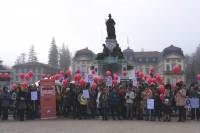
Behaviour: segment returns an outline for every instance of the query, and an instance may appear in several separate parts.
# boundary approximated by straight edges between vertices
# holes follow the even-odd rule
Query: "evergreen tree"
[[[32,44],[29,52],[28,61],[29,62],[37,62],[38,61],[35,50],[34,51],[34,46]]]
[[[68,47],[66,49],[64,44],[63,43],[62,49],[60,51],[59,55],[60,59],[59,60],[59,64],[61,69],[65,69],[65,68],[70,66],[71,64],[71,57]]]
[[[55,40],[53,37],[51,44],[50,51],[49,49],[49,54],[48,59],[49,57],[48,61],[48,64],[54,66],[54,67],[58,67],[58,51]]]

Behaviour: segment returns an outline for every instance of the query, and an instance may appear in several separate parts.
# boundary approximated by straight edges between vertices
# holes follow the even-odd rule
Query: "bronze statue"
[[[107,30],[107,36],[108,34],[107,39],[116,39],[115,30],[115,26],[114,28],[115,22],[111,17],[111,14],[109,14],[109,18],[106,22]]]
[[[121,51],[121,47],[120,49],[118,42],[115,47],[113,49],[112,56],[117,57],[120,59],[124,59],[123,54]]]

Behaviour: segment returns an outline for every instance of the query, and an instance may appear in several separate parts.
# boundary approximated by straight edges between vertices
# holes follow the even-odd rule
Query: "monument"
[[[109,17],[106,21],[107,36],[105,42],[105,44],[103,44],[103,49],[102,53],[98,53],[96,58],[96,62],[98,65],[99,74],[101,75],[105,75],[105,73],[108,69],[109,70],[114,73],[115,72],[120,74],[122,71],[127,69],[127,65],[120,47],[119,46],[118,42],[117,44],[115,29],[115,24],[116,24],[114,20],[111,15],[110,13],[108,16]]]

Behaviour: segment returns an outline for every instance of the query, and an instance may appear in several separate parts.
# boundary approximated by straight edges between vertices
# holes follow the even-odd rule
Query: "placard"
[[[147,109],[154,109],[154,99],[147,99]]]
[[[190,98],[191,109],[192,108],[199,108],[199,99],[197,98]]]
[[[88,98],[86,99],[90,98],[89,94],[89,90],[83,90],[83,94],[84,98]]]
[[[37,91],[32,91],[31,94],[31,100],[34,101],[38,100],[38,95]]]
[[[91,84],[93,83],[93,75],[88,75],[87,77],[87,81]]]
[[[112,86],[112,77],[111,76],[107,76],[106,79],[106,86]]]

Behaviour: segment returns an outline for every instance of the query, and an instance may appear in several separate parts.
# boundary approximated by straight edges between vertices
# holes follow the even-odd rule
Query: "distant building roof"
[[[127,49],[123,50],[123,54],[126,60],[133,61],[135,60],[134,51],[128,47]]]
[[[52,66],[51,65],[38,62],[26,62],[28,63],[14,65],[13,68],[27,67],[34,66],[40,66],[47,67],[55,69],[59,69],[59,68]]]
[[[83,57],[83,56],[89,59],[94,59],[96,55],[94,55],[96,54],[87,48],[89,47],[76,51],[74,58],[75,59],[80,58],[78,57]]]
[[[160,58],[160,52],[156,51],[144,51],[140,52],[134,52],[135,57],[137,62],[140,63],[158,63],[158,62]]]
[[[178,47],[176,47],[173,45],[170,46],[166,48],[162,51],[162,56],[164,57],[170,54],[176,54],[182,56],[184,56],[182,49]]]

